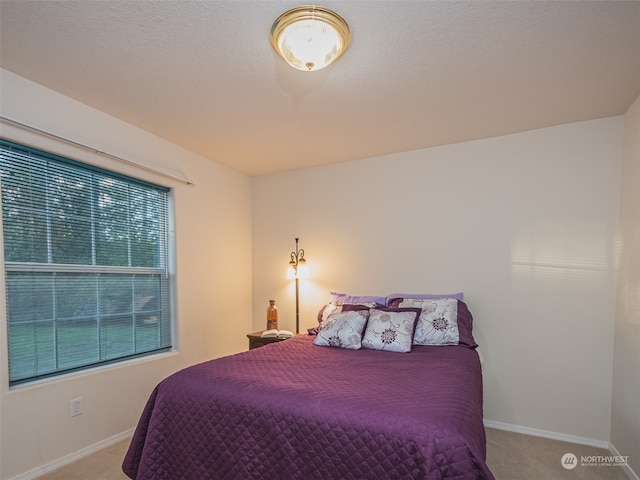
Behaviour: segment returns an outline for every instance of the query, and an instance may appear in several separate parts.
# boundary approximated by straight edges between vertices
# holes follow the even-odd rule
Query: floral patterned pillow
[[[369,312],[369,319],[364,336],[362,340],[362,347],[371,349],[382,350],[397,352],[407,352],[411,351],[412,341],[417,317],[422,310],[414,308],[403,308],[401,309],[371,309]]]
[[[376,296],[356,296],[343,293],[334,292],[330,292],[331,296],[331,301],[340,304],[360,304],[360,305],[369,303],[378,304],[382,305],[382,306],[386,305],[386,297]]]
[[[331,314],[340,312],[344,311],[361,310],[367,310],[381,305],[375,303],[355,304],[343,304],[336,302],[332,302],[323,306],[318,313],[318,323],[320,324],[325,321]]]
[[[460,340],[458,324],[457,320],[458,316],[458,300],[450,298],[443,298],[441,299],[426,299],[422,300],[408,299],[403,300],[400,304],[401,307],[417,307],[421,308],[421,313],[418,320],[414,336],[413,345],[458,345]]]
[[[369,315],[369,310],[356,310],[354,311],[343,311],[330,314],[320,325],[315,339],[314,344],[320,346],[325,346],[349,349],[361,349],[362,334]]]
[[[451,298],[456,299],[462,301],[464,298],[464,292],[456,292],[458,293],[446,294],[392,294],[387,296],[385,306],[393,308],[398,308],[400,303],[404,300],[423,300],[430,299]]]

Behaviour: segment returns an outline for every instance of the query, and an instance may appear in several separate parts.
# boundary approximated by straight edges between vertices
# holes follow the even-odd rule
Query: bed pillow
[[[400,307],[417,307],[421,309],[414,334],[413,345],[462,345],[474,348],[478,347],[472,335],[472,316],[464,302],[451,298],[442,298],[438,299],[425,299],[421,300],[411,299],[405,299],[400,302]]]
[[[461,301],[458,301],[458,313],[457,318],[459,333],[459,344],[473,348],[479,347],[473,336],[473,317],[465,302]]]
[[[334,292],[330,292],[331,296],[331,301],[341,304],[360,304],[371,303],[383,305],[386,305],[386,297],[376,296],[356,296],[350,295],[343,293]]]
[[[325,346],[349,349],[361,349],[362,334],[368,319],[369,313],[369,309],[366,310],[359,310],[343,311],[330,314],[326,320],[319,326],[317,335],[313,343],[319,346]]]
[[[463,292],[456,292],[458,293],[446,294],[391,294],[386,297],[386,305],[393,308],[397,308],[399,304],[402,300],[409,299],[424,300],[429,299],[452,298],[462,301],[464,296]]]
[[[369,310],[369,318],[362,341],[362,347],[364,348],[397,352],[410,352],[416,323],[417,319],[421,312],[420,308],[400,308],[396,309],[384,308],[375,308]]]
[[[319,311],[317,316],[318,324],[321,324],[329,315],[333,313],[337,313],[343,311],[348,311],[367,310],[371,308],[378,307],[382,307],[383,305],[373,302],[369,303],[357,304],[344,304],[336,302],[331,302],[323,306]]]

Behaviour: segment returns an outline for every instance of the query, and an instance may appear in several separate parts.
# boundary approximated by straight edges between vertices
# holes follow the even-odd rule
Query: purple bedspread
[[[494,479],[485,463],[486,447],[482,415],[482,377],[476,350],[462,346],[414,346],[410,353],[397,353],[373,350],[350,350],[313,346],[313,337],[302,335],[292,339],[189,367],[163,380],[152,393],[144,410],[123,463],[123,470],[130,478],[151,480],[240,479],[377,479]]]

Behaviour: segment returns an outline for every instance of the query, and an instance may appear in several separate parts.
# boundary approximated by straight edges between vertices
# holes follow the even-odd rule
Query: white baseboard
[[[583,445],[591,446],[607,450],[617,456],[622,456],[615,447],[614,445],[609,442],[555,432],[499,422],[488,420],[484,420],[485,427],[508,431],[562,441]],[[632,480],[640,480],[640,478],[627,463],[622,467],[627,475]]]
[[[134,430],[133,428],[101,441],[65,456],[11,478],[10,480],[31,480],[36,478],[41,475],[57,469],[94,453],[102,449],[119,442],[133,435]]]
[[[640,480],[640,478],[627,463],[627,464],[622,467],[627,475],[631,480]],[[617,450],[613,444],[610,444],[610,446],[609,450],[612,454],[617,456],[621,456],[620,452]]]
[[[484,420],[484,425],[487,427],[535,436],[557,440],[600,448],[609,449],[610,443],[605,441],[598,440],[556,432],[533,428],[510,424],[488,420]]]

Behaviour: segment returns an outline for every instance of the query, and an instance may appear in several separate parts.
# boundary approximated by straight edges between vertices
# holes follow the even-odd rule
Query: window
[[[1,184],[7,308],[7,321],[10,385],[170,349],[172,345],[172,316],[169,265],[169,189],[0,139],[0,180]]]

